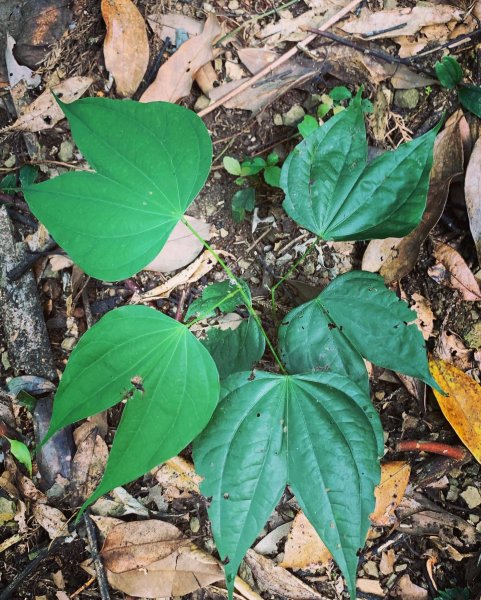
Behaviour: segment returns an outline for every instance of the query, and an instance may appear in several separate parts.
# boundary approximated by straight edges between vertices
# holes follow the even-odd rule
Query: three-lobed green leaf
[[[197,472],[205,478],[200,487],[204,495],[213,499],[208,510],[218,550],[224,562],[228,587],[231,596],[235,576],[240,562],[279,500],[286,485],[290,486],[306,515],[331,552],[347,579],[351,597],[355,597],[355,579],[359,549],[363,547],[369,524],[369,516],[374,506],[374,489],[380,478],[379,458],[383,449],[383,436],[379,418],[367,394],[346,376],[333,373],[317,373],[285,376],[262,372],[233,374],[222,384],[222,398],[208,426],[194,443],[194,455]]]
[[[212,147],[207,128],[196,114],[180,106],[164,102],[140,103],[129,100],[86,98],[70,104],[59,103],[69,121],[75,142],[95,172],[82,171],[72,172],[24,189],[25,198],[36,217],[43,222],[53,237],[89,275],[111,281],[127,278],[145,267],[161,250],[175,226],[204,184],[211,166]]]
[[[112,489],[133,480],[178,453],[199,434],[211,417],[219,397],[219,379],[215,363],[206,349],[184,325],[153,309],[141,306],[126,306],[108,313],[100,321],[84,334],[73,351],[59,386],[55,399],[52,419],[46,441],[61,428],[113,406],[124,399],[126,403],[111,450],[103,479],[93,495],[87,500],[86,505]]]
[[[283,206],[290,217],[300,225],[324,239],[335,240],[363,240],[406,235],[417,225],[425,209],[434,140],[437,133],[435,129],[391,152],[387,152],[367,165],[367,143],[360,95],[358,95],[344,111],[338,113],[300,143],[289,156],[282,169],[280,184],[286,195]]]

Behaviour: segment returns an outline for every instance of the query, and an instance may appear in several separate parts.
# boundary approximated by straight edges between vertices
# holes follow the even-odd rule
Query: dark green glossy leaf
[[[361,100],[359,94],[346,110],[338,113],[298,145],[283,165],[280,183],[286,195],[284,206],[287,213],[300,225],[324,239],[341,240],[357,240],[406,235],[417,225],[424,211],[432,161],[432,152],[436,130],[431,131],[391,152],[387,152],[367,165],[367,146]]]
[[[290,485],[306,515],[333,555],[347,580],[351,596],[355,599],[355,577],[358,560],[357,552],[363,547],[369,526],[369,515],[374,507],[374,489],[380,478],[379,458],[383,449],[383,436],[378,416],[366,394],[345,376],[332,373],[317,373],[287,376],[256,372],[253,378],[250,373],[239,373],[228,378],[222,385],[222,399],[205,431],[194,443],[194,458],[198,473],[205,478],[201,486],[202,493],[213,499],[208,510],[215,539],[221,558],[228,561],[225,567],[228,589],[232,595],[234,578],[241,560],[279,500],[286,484]]]
[[[442,86],[448,89],[452,89],[456,87],[458,83],[460,83],[463,77],[463,72],[456,58],[452,56],[445,56],[441,61],[436,63],[434,67],[438,78]]]
[[[461,104],[465,108],[480,118],[481,118],[481,87],[473,85],[463,85],[458,91],[458,96]]]
[[[201,341],[208,350],[216,364],[221,380],[236,372],[251,370],[255,364],[262,358],[265,350],[265,340],[257,324],[251,316],[247,320],[243,320],[241,324],[235,329],[227,329],[223,330],[213,327],[208,330],[206,339]]]
[[[54,238],[89,275],[110,281],[123,279],[134,274],[147,265],[159,252],[177,223],[205,183],[211,164],[211,143],[207,129],[199,117],[181,106],[164,102],[142,103],[126,100],[87,98],[68,104],[59,103],[69,121],[75,142],[95,172],[78,171],[64,174],[48,181],[25,188],[24,193],[32,211],[45,225]]]
[[[416,313],[412,310],[392,292],[386,288],[383,278],[378,275],[362,271],[353,271],[337,277],[316,299],[297,308],[286,316],[280,330],[281,350],[288,364],[307,365],[316,360],[316,353],[304,342],[312,335],[322,337],[322,333],[309,331],[309,325],[317,329],[327,316],[342,335],[330,338],[334,344],[343,338],[360,355],[377,365],[418,378],[435,388],[440,389],[429,372],[424,340],[421,333],[413,322],[416,318]],[[349,364],[346,358],[347,346],[338,346],[337,352],[342,353],[344,361]],[[319,347],[316,352],[324,358],[321,367],[325,364],[323,348]],[[301,353],[304,345],[303,357],[291,355],[291,350]],[[299,323],[306,327],[306,331],[300,329]]]
[[[44,442],[63,427],[115,405],[123,399],[127,400],[111,451],[104,476],[99,486],[86,504],[90,503],[108,491],[138,477],[179,452],[201,431],[210,418],[219,398],[219,378],[214,362],[205,348],[185,326],[163,314],[150,308],[141,306],[127,306],[108,313],[98,323],[84,334],[73,351],[56,394],[50,428]]]
[[[231,206],[233,219],[237,222],[241,222],[245,219],[246,212],[250,212],[254,209],[255,205],[255,190],[252,188],[246,188],[240,190],[236,192],[232,198],[232,202]]]
[[[197,314],[203,315],[206,318],[214,314],[215,309],[218,309],[225,313],[234,311],[237,307],[245,304],[245,301],[238,286],[235,281],[225,280],[225,281],[213,283],[204,288],[202,293],[202,297],[192,302],[187,311],[185,316],[185,320]],[[240,279],[238,281],[247,297],[251,300],[250,290],[248,284],[244,281]]]

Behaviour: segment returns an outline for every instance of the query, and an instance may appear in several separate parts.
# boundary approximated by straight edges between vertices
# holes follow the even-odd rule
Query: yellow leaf
[[[479,409],[481,402],[481,386],[457,367],[440,359],[430,358],[430,367],[433,377],[439,385],[448,394],[444,396],[433,390],[437,400],[445,417],[464,444],[471,452],[477,461],[481,463],[481,413]]]

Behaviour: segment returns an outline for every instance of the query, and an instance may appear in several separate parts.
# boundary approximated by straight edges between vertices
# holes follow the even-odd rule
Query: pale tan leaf
[[[238,55],[241,61],[252,74],[256,74],[264,68],[276,60],[280,56],[277,52],[263,48],[250,47],[246,48],[240,48],[238,51]]]
[[[435,353],[438,358],[452,364],[463,371],[466,371],[472,368],[472,353],[470,349],[466,347],[462,339],[455,333],[447,329],[443,328],[436,340]]]
[[[33,508],[33,515],[38,524],[44,529],[45,529],[49,536],[52,540],[60,536],[68,535],[67,520],[63,514],[59,509],[42,503],[36,503]]]
[[[359,578],[356,582],[356,587],[358,591],[368,594],[372,594],[381,597],[385,597],[385,592],[380,584],[381,583],[377,580],[363,578]]]
[[[408,463],[401,461],[392,461],[394,462],[384,463],[381,467],[381,481],[375,490],[376,504],[374,512],[370,516],[371,523],[376,526],[384,526],[394,523],[396,519],[394,512],[402,500],[410,477],[410,467]]]
[[[362,270],[373,272],[378,272],[386,262],[395,260],[399,254],[398,246],[403,238],[387,238],[383,239],[378,239],[370,241],[364,253],[362,260]]]
[[[176,40],[176,30],[181,29],[187,33],[190,37],[201,34],[203,27],[203,23],[189,16],[177,13],[162,14],[154,13],[147,17],[148,22],[155,34],[165,41],[168,36],[172,40]]]
[[[412,297],[414,304],[410,307],[416,311],[417,317],[415,323],[422,334],[425,340],[429,339],[433,331],[434,321],[434,315],[427,299],[421,295],[413,292]]]
[[[394,591],[395,597],[400,598],[400,600],[428,600],[428,591],[413,583],[410,578],[408,574],[404,574],[399,580],[396,585]]]
[[[204,65],[214,58],[212,46],[214,41],[221,31],[220,26],[215,16],[210,14],[207,19],[202,33],[188,40],[161,66],[155,79],[140,98],[141,102],[163,101],[174,102],[189,94],[195,74]]]
[[[65,103],[70,103],[80,98],[94,81],[89,77],[72,77],[53,87],[44,91],[38,98],[31,103],[13,124],[5,129],[26,132],[36,132],[50,129],[65,117],[60,107],[53,96],[52,92]]]
[[[183,492],[193,492],[199,494],[199,485],[202,479],[194,470],[194,465],[181,457],[176,457],[167,461],[156,470],[155,475],[156,480],[164,489],[175,488]]]
[[[132,514],[144,517],[149,517],[149,510],[131,495],[123,487],[117,487],[112,490],[108,496],[104,496],[98,499],[91,507],[92,513],[96,515],[108,517],[118,517]]]
[[[435,244],[434,257],[439,263],[428,270],[428,274],[439,283],[460,291],[464,300],[469,301],[481,301],[481,291],[478,283],[472,272],[460,254],[453,247],[437,241]]]
[[[72,460],[71,467],[71,475],[72,505],[75,506],[81,505],[93,492],[99,483],[103,475],[108,458],[108,449],[106,444],[95,427],[81,442]]]
[[[465,183],[465,197],[471,233],[475,243],[479,261],[481,264],[481,138],[479,138],[476,143],[472,152],[466,172]]]
[[[258,553],[264,555],[273,555],[278,553],[278,546],[283,539],[287,536],[291,529],[293,521],[289,521],[273,529],[254,546],[254,550]],[[281,564],[282,567],[287,565]]]
[[[300,511],[295,518],[285,546],[284,558],[280,565],[281,567],[296,569],[304,569],[310,567],[326,566],[333,557],[319,536],[302,511]]]
[[[125,522],[120,519],[104,516],[92,515],[91,517],[98,529],[102,537],[102,541],[106,538],[109,533],[113,530],[113,528],[124,523]]]
[[[203,244],[191,232],[184,223],[179,222],[170,235],[166,243],[160,252],[144,269],[161,272],[169,272],[177,270],[191,263],[199,254],[203,248]],[[211,237],[209,224],[202,220],[187,216],[185,217],[190,224],[204,240],[208,241]]]
[[[386,551],[382,552],[379,566],[380,572],[384,575],[389,575],[394,572],[394,564],[396,559],[395,550],[391,548]]]
[[[269,591],[269,594],[282,596],[291,600],[323,600],[323,596],[307,585],[288,571],[282,567],[277,565],[271,560],[261,555],[250,549],[246,555],[245,560],[250,568],[261,591]]]
[[[145,24],[142,16],[132,0],[102,0],[101,5],[102,16],[105,22],[107,31],[104,43],[104,57],[106,67],[115,80],[117,94],[124,97],[131,97],[137,89],[143,78],[149,62],[149,47]]]
[[[15,47],[16,43],[13,37],[7,33],[6,38],[5,60],[8,74],[9,84],[12,89],[17,83],[23,80],[28,88],[36,88],[41,82],[41,77],[38,73],[34,73],[31,69],[23,65],[20,65],[16,60],[13,53],[13,48]]]
[[[66,255],[54,254],[49,257],[50,266],[53,272],[57,272],[70,267],[74,264],[72,260]]]

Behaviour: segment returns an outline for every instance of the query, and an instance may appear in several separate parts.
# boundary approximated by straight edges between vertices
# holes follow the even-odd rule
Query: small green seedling
[[[32,476],[32,464],[31,455],[29,450],[27,446],[23,443],[17,440],[8,438],[9,437],[4,436],[8,441],[10,445],[10,452],[19,462],[25,466],[30,477]]]
[[[179,220],[203,243],[226,273],[226,281],[208,286],[187,311],[186,325],[148,306],[128,305],[109,312],[84,334],[72,352],[56,394],[52,419],[46,441],[61,428],[120,403],[125,403],[103,478],[80,511],[114,488],[134,480],[193,443],[193,455],[203,494],[210,499],[208,511],[217,548],[225,567],[228,595],[232,600],[235,575],[243,558],[288,486],[344,574],[351,599],[356,598],[356,575],[359,553],[366,541],[383,452],[383,433],[379,417],[371,401],[364,360],[418,378],[439,390],[429,371],[423,337],[414,323],[416,314],[373,273],[353,271],[336,278],[317,298],[293,309],[281,320],[275,341],[265,331],[262,316],[254,309],[250,290],[190,224],[183,214],[202,188],[211,168],[212,147],[207,128],[196,114],[178,105],[89,98],[66,104],[59,102],[70,123],[73,137],[93,170],[71,172],[23,189],[30,208],[70,256],[90,276],[109,281],[127,279],[142,269],[159,253]],[[437,128],[369,162],[362,100],[358,93],[345,108],[299,143],[284,162],[278,183],[285,194],[283,208],[298,225],[314,234],[317,245],[322,240],[364,240],[404,236],[418,225],[425,208]],[[193,324],[215,313],[237,310],[242,324],[236,328],[212,331],[201,341],[191,331]],[[226,168],[240,178],[279,168],[277,157],[266,161],[225,159]],[[267,315],[269,324],[277,321],[274,315]],[[262,368],[251,370],[262,359]]]
[[[435,64],[435,68],[436,74],[441,85],[448,90],[457,89],[458,99],[463,107],[481,119],[481,87],[469,84],[462,84],[463,74],[462,69],[455,57],[447,55]]]

